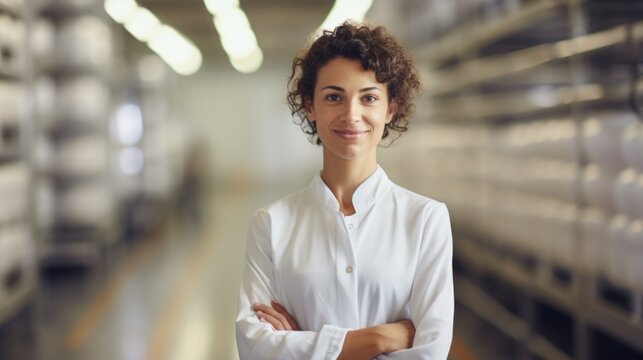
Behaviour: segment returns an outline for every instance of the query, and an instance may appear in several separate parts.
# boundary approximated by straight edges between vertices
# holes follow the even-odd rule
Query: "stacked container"
[[[91,264],[99,255],[103,247],[117,239],[117,200],[114,195],[111,163],[111,148],[108,127],[112,103],[112,81],[114,54],[114,41],[110,23],[103,11],[101,2],[96,0],[54,1],[41,0],[37,5],[31,40],[35,72],[34,90],[36,131],[33,158],[37,174],[35,190],[37,209],[36,225],[42,241],[40,248],[44,265]]]
[[[28,75],[26,69],[28,61],[26,51],[27,22],[24,15],[25,5],[20,1],[12,1],[2,0],[0,4],[0,325],[22,307],[31,298],[35,285],[34,243],[30,225],[29,211],[30,205],[29,189],[30,185],[30,173],[24,154],[23,147],[25,139],[24,129],[28,127],[27,79]]]

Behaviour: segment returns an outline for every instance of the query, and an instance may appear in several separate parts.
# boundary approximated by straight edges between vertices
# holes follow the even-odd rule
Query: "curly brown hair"
[[[358,60],[364,69],[374,71],[377,82],[387,85],[389,100],[396,103],[396,111],[392,119],[386,126],[381,139],[388,138],[390,130],[398,133],[394,140],[407,130],[408,121],[414,110],[412,99],[416,96],[419,89],[419,78],[410,56],[397,40],[382,25],[374,28],[349,22],[345,22],[331,31],[325,30],[322,35],[313,42],[310,47],[294,58],[292,65],[292,72],[289,78],[287,100],[292,116],[296,115],[300,119],[295,121],[309,137],[319,145],[321,141],[317,134],[316,123],[307,118],[306,107],[312,102],[318,71],[332,59],[339,57]]]

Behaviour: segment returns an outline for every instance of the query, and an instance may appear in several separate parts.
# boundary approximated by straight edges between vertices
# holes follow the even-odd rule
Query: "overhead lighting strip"
[[[213,23],[219,35],[222,46],[227,55],[232,66],[238,71],[244,73],[251,73],[259,69],[263,62],[263,53],[261,49],[258,45],[256,37],[250,25],[250,23],[245,13],[239,6],[239,0],[203,0],[208,11],[213,17]]]
[[[196,72],[201,66],[203,61],[201,52],[189,39],[172,27],[161,22],[153,13],[137,4],[135,0],[105,0],[104,7],[108,15],[116,22],[123,25],[127,31],[140,41],[143,42],[175,71],[182,75],[190,75]]]
[[[358,22],[362,22],[371,6],[372,6],[373,0],[336,0],[331,10],[326,18],[315,34],[315,38],[321,35],[324,30],[333,30],[333,29],[347,20],[352,20]]]

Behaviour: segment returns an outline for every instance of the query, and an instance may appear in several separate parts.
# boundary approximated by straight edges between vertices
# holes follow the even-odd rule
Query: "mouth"
[[[357,139],[362,137],[364,136],[369,132],[366,130],[333,130],[338,136],[344,139]]]

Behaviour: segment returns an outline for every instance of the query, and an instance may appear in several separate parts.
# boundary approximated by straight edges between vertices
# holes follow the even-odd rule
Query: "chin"
[[[338,151],[336,150],[329,149],[330,154],[331,153],[335,156],[342,159],[347,161],[359,159],[368,156],[368,152],[358,150],[358,149],[352,150],[354,149],[343,149]]]

